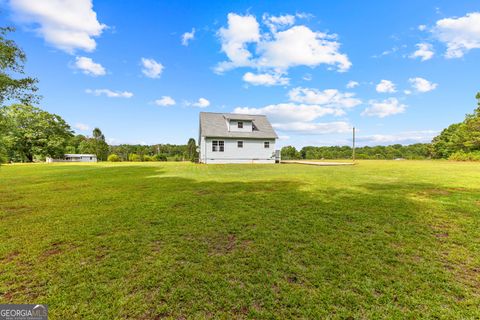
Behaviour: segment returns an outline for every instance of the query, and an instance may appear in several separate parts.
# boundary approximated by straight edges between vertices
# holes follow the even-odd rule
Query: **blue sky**
[[[28,57],[26,72],[40,80],[41,108],[63,116],[78,133],[89,134],[94,127],[100,127],[111,143],[186,143],[189,137],[197,137],[199,111],[258,113],[267,114],[281,138],[280,145],[327,145],[350,144],[351,126],[357,127],[360,145],[426,142],[451,123],[460,121],[475,108],[475,93],[480,90],[478,75],[480,68],[480,3],[476,1],[264,1],[161,1],[20,0],[0,1],[0,25],[14,25],[18,31],[11,36],[24,50]]]

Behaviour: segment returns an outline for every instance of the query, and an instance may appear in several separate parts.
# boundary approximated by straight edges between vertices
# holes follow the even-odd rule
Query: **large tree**
[[[190,138],[188,141],[187,146],[187,157],[190,161],[195,162],[198,157],[198,155],[196,143],[194,138]]]
[[[465,147],[472,151],[480,151],[480,92],[476,94],[477,103],[477,107],[473,114],[467,114],[464,124],[465,123],[466,136],[465,139]]]
[[[473,152],[480,151],[480,92],[476,94],[477,103],[477,107],[472,114],[467,114],[463,122],[450,125],[449,127],[445,129],[437,136],[433,139],[432,144],[433,153],[436,158],[447,158],[455,152]]]
[[[103,134],[99,128],[95,128],[92,133],[92,138],[86,139],[81,142],[80,143],[78,148],[81,153],[88,153],[95,154],[99,160],[103,160],[103,161],[107,160],[109,149],[109,147],[105,140],[105,138]]]
[[[36,155],[41,158],[48,156],[53,157],[62,157],[66,146],[72,135],[69,125],[58,115],[49,113],[33,106],[18,104],[13,105],[0,108],[0,125],[3,129],[2,138],[4,144],[7,150],[8,157],[13,161],[32,161]]]
[[[6,38],[7,34],[14,31],[14,29],[9,27],[0,28],[0,106],[6,101],[19,101],[23,104],[30,104],[38,102],[39,97],[34,93],[38,90],[37,85],[38,80],[31,77],[26,77],[14,78],[13,74],[24,75],[24,64],[26,60],[26,55],[18,45],[12,40]]]

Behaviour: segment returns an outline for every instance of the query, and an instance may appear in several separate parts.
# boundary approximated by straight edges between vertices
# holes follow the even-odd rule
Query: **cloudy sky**
[[[475,108],[475,93],[480,90],[480,3],[476,1],[318,1],[170,1],[12,0],[0,0],[0,26],[11,25],[18,29],[11,37],[28,53],[27,73],[40,79],[41,107],[64,117],[78,133],[87,134],[95,127],[100,127],[111,143],[185,143],[189,137],[197,137],[199,111],[267,114],[281,138],[280,144],[297,146],[349,144],[351,128],[356,127],[362,145],[426,142],[451,123],[460,121]]]

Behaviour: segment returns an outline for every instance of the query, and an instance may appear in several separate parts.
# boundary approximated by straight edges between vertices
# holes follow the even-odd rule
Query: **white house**
[[[97,162],[97,156],[94,154],[65,154],[63,159],[55,159],[47,157],[46,160],[47,163],[60,162]]]
[[[220,113],[200,112],[199,139],[199,161],[202,163],[274,163],[280,161],[280,155],[279,151],[275,149],[276,141],[278,137],[265,115],[250,115],[226,113]]]

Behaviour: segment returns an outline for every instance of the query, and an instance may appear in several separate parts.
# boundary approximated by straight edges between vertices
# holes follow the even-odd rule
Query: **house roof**
[[[66,154],[63,156],[68,157],[96,157],[96,155],[94,154]]]
[[[245,138],[274,139],[279,138],[265,115],[249,115],[229,113],[220,113],[200,112],[200,134],[204,137],[216,137],[239,138]],[[227,122],[230,120],[237,120],[252,121],[257,130],[250,132],[242,132],[228,131]]]

